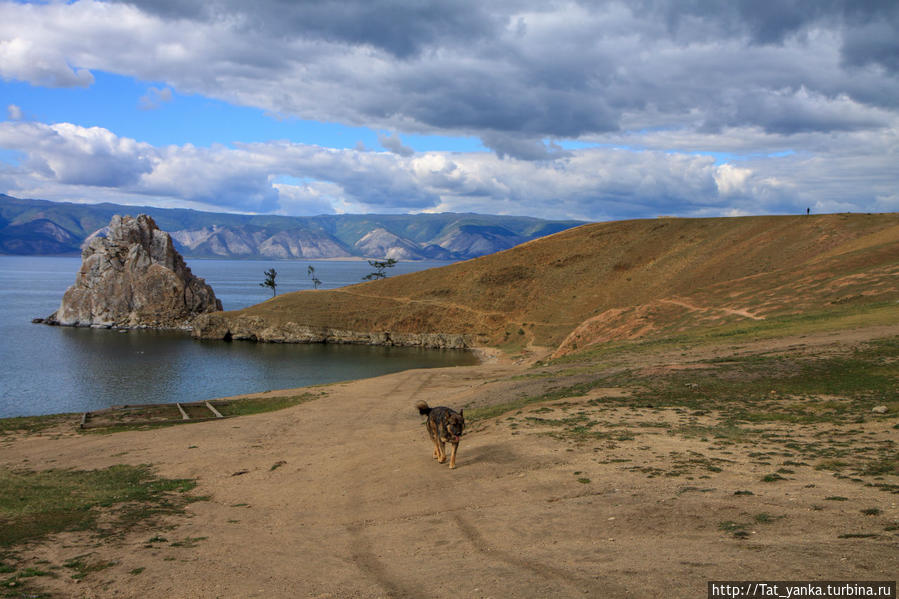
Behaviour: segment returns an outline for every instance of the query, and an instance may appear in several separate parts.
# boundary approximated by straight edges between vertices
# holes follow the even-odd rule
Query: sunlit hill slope
[[[398,333],[447,333],[462,335],[469,345],[537,345],[557,348],[558,355],[605,341],[672,334],[741,322],[756,322],[788,315],[837,313],[861,309],[891,309],[899,298],[899,213],[690,219],[633,220],[584,225],[492,255],[435,269],[334,290],[289,293],[241,311],[221,313],[199,323],[195,335],[281,341],[280,331],[297,325],[341,330]]]

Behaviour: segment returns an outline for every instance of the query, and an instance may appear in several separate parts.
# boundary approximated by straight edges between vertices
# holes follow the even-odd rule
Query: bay
[[[74,282],[81,258],[0,256],[0,417],[88,411],[124,404],[183,402],[375,376],[401,370],[476,363],[474,355],[463,351],[336,345],[297,345],[195,340],[179,332],[133,331],[43,326],[30,323],[32,318],[48,316],[57,309],[63,293]],[[227,310],[249,306],[271,297],[271,290],[259,286],[268,267],[277,269],[278,293],[313,288],[306,269],[311,265],[324,290],[358,282],[373,269],[365,261],[273,261],[187,260],[192,272],[208,281]],[[401,262],[389,272],[392,276],[447,264],[443,262]]]

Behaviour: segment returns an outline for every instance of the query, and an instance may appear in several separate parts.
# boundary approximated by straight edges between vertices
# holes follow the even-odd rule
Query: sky
[[[106,202],[231,212],[283,214],[473,212],[598,221],[631,218],[899,211],[899,3],[894,0],[519,0],[202,0],[67,1],[27,2],[0,0],[0,191],[18,197],[89,203]]]

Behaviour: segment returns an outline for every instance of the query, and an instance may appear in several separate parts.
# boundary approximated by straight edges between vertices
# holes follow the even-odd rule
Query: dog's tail
[[[431,409],[425,401],[418,401],[415,405],[421,415],[426,415],[430,413]]]

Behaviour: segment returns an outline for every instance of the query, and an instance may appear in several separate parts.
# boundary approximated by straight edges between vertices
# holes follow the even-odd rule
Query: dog
[[[456,466],[456,458],[458,446],[464,429],[464,409],[458,412],[446,407],[429,407],[425,401],[418,401],[415,406],[421,415],[427,415],[425,425],[434,444],[434,453],[433,457],[443,464],[446,460],[445,443],[449,442],[452,446],[449,468],[453,470]]]

